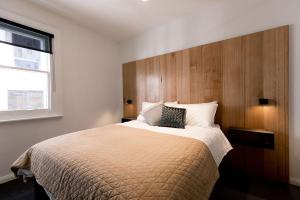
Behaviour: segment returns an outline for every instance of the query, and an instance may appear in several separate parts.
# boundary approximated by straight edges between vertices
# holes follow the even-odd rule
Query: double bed
[[[211,192],[219,176],[218,167],[223,158],[232,147],[218,126],[204,128],[200,127],[187,126],[183,129],[152,126],[140,121],[135,120],[126,123],[110,125],[103,127],[81,131],[56,137],[37,144],[28,149],[12,166],[12,171],[17,175],[34,176],[36,180],[44,189],[51,200],[72,199],[208,199]]]

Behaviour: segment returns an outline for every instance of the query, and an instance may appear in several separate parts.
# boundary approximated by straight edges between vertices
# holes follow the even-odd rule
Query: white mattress
[[[208,147],[211,152],[214,159],[217,165],[219,166],[219,165],[226,154],[233,148],[218,125],[216,125],[213,127],[206,128],[193,126],[186,126],[185,129],[169,128],[165,127],[151,126],[146,123],[136,120],[134,120],[129,122],[118,124],[121,125],[126,126],[148,130],[164,134],[169,134],[186,137],[193,138],[201,141],[205,143]]]

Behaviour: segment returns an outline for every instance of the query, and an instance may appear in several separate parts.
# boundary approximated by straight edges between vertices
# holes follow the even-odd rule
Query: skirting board
[[[10,173],[4,176],[0,177],[0,184],[2,184],[10,181],[16,179],[16,178],[13,173]]]
[[[290,177],[290,184],[297,186],[300,186],[300,179],[298,178]]]

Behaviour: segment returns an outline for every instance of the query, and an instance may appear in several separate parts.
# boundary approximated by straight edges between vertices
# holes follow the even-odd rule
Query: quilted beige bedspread
[[[41,185],[52,194],[55,199],[59,200],[80,199],[84,200],[101,199],[121,200],[134,199],[176,199],[180,200],[191,199],[208,199],[219,175],[216,164],[207,146],[198,140],[177,136],[157,133],[145,130],[116,125],[110,125],[105,127],[81,131],[53,138],[37,144],[28,149],[12,166],[14,174],[19,169],[27,169],[31,171]]]

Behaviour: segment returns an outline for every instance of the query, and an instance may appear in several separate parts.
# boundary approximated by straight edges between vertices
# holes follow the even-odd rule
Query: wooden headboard
[[[219,104],[216,120],[221,126],[224,132],[231,126],[255,129],[267,129],[275,132],[275,150],[263,150],[264,162],[263,173],[270,178],[287,182],[289,178],[288,139],[288,96],[289,26],[281,27],[243,36],[179,51],[149,58],[128,63],[123,65],[124,117],[136,117],[141,108],[141,103],[145,101],[156,102],[161,100],[166,101],[178,101],[182,103],[199,103],[217,100]],[[258,98],[272,99],[273,105],[264,107],[258,105]],[[133,104],[125,104],[128,99],[132,100]]]

